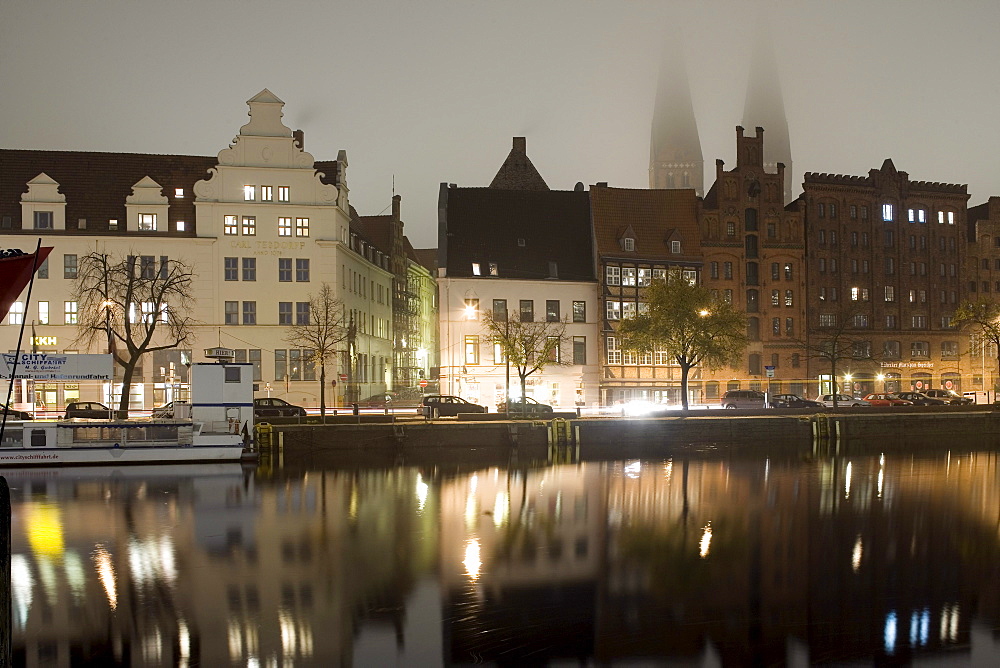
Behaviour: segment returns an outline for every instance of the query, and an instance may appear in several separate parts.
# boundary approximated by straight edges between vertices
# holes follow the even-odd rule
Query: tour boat
[[[244,451],[244,439],[238,432],[206,432],[204,423],[178,419],[147,419],[103,420],[75,418],[61,421],[8,421],[0,445],[0,468],[15,465],[43,466],[69,464],[111,464],[239,461]]]

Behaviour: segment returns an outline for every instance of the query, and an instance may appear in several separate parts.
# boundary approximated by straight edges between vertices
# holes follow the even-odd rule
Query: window
[[[947,211],[947,221],[949,225],[953,225],[955,221],[954,220],[954,213],[953,211],[949,211],[948,213]]]
[[[292,236],[292,219],[289,217],[278,217],[278,237]]]
[[[278,258],[278,278],[279,282],[292,282],[292,260],[289,258]]]
[[[520,322],[534,322],[533,305],[533,300],[520,300],[519,304],[520,318]]]
[[[38,301],[38,306],[39,324],[45,325],[49,324],[49,301]]]
[[[794,319],[790,317],[785,317],[785,336],[794,336]]]
[[[651,270],[647,268],[638,268],[638,287],[646,287],[650,285],[651,279]]]
[[[633,267],[623,267],[621,270],[621,286],[636,286],[636,269]]]
[[[635,247],[635,240],[629,237],[623,238],[623,247],[625,251],[634,251]]]
[[[256,221],[255,217],[251,216],[243,216],[242,219],[242,234],[249,236],[254,236],[256,232]]]
[[[506,358],[504,354],[503,346],[501,340],[497,339],[494,339],[493,346],[493,356],[494,364],[503,364],[506,362]]]
[[[864,221],[868,219],[868,208],[866,205],[862,205],[864,206],[861,206],[861,217]]]
[[[292,302],[279,302],[278,307],[278,325],[292,325]]]
[[[309,218],[303,218],[299,217],[301,218],[296,218],[295,236],[300,237],[309,237]]]
[[[224,281],[238,281],[238,258],[234,257],[224,257]]]
[[[894,247],[894,230],[884,230],[884,247]]]
[[[617,301],[609,300],[606,303],[606,316],[608,320],[617,320],[621,319],[621,302]]]
[[[290,192],[288,186],[278,186],[278,202],[290,202]]]
[[[928,342],[922,341],[911,342],[911,358],[925,358],[929,357],[929,346]]]
[[[256,325],[256,301],[244,301],[242,305],[243,325]]]
[[[652,270],[652,279],[656,281],[666,281],[666,269],[661,268],[657,268]]]
[[[895,314],[887,314],[885,318],[885,325],[886,329],[897,329],[897,322]]]
[[[760,341],[760,323],[759,318],[755,316],[752,316],[747,319],[747,338],[751,341]]]
[[[755,262],[746,262],[746,285],[759,285],[758,278],[758,264]]]
[[[306,302],[296,302],[296,308],[295,325],[310,325],[310,304],[307,300]]]
[[[836,319],[836,314],[819,314],[819,327],[835,327],[837,318]]]
[[[941,354],[942,358],[956,358],[959,356],[958,345],[958,341],[941,341]]]
[[[784,268],[784,278],[788,281],[792,280],[793,274],[793,267],[792,263],[785,263]]]
[[[226,215],[224,218],[224,235],[238,235],[238,216],[232,215]]]
[[[756,235],[747,235],[745,238],[745,256],[748,258],[758,258],[758,239]]]
[[[548,336],[546,339],[546,349],[548,353],[547,357],[548,361],[557,364],[561,362],[560,337],[556,336]]]
[[[33,221],[34,229],[38,229],[42,230],[49,229],[53,229],[54,226],[53,221],[53,212],[49,211],[35,211],[33,214]]]
[[[882,219],[886,222],[890,222],[894,220],[893,209],[893,205],[889,203],[884,203],[882,206]]]
[[[767,225],[767,234],[768,238],[776,238],[776,224],[770,221]]]
[[[78,275],[78,262],[76,254],[67,254],[63,256],[64,258],[64,279],[76,279]]]
[[[724,262],[723,267],[724,271],[723,275],[724,279],[733,279],[733,266],[732,262]]]
[[[307,258],[299,258],[295,260],[296,273],[295,278],[296,282],[310,282],[310,260]]]
[[[546,322],[560,322],[560,304],[559,300],[546,300]]]
[[[155,277],[155,260],[154,256],[140,256],[139,261],[139,272],[142,279],[151,279]]]
[[[883,341],[883,357],[890,359],[898,359],[900,356],[900,341]]]
[[[884,286],[884,300],[887,302],[895,302],[894,286]]]
[[[676,254],[681,253],[681,241],[671,241],[671,253]]]
[[[723,301],[728,304],[732,304],[733,300],[733,289],[725,289],[723,292]]]
[[[908,222],[913,223],[915,222],[915,210],[911,208],[909,209],[908,210]]]
[[[820,202],[817,206],[817,211],[818,217],[822,218],[825,217],[825,204]]]
[[[824,229],[819,229],[818,232],[818,243],[822,245],[826,243],[826,233]]]
[[[761,372],[761,355],[757,353],[751,353],[748,358],[748,370],[750,374],[755,375],[759,375]]]
[[[727,236],[733,237],[736,236],[736,227],[734,222],[730,221],[726,223]]]
[[[469,365],[479,365],[479,335],[466,335],[464,338],[464,364]]]
[[[927,326],[927,320],[926,316],[922,315],[913,315],[911,320],[913,329],[925,329]]]
[[[780,267],[779,263],[771,263],[771,278],[774,282],[780,280]]]
[[[463,315],[465,320],[479,320],[479,309],[480,303],[478,298],[464,298],[464,306]]]
[[[826,260],[822,257],[818,259],[818,270],[821,274],[826,272]]]
[[[478,276],[482,274],[481,273],[480,263],[476,262],[472,262],[472,272],[474,276]]]
[[[852,341],[852,357],[856,359],[866,359],[871,357],[871,341]]]
[[[791,357],[791,364],[793,368],[800,368],[800,353],[793,353]]]
[[[493,319],[497,321],[505,321],[508,319],[507,308],[507,299],[493,299]]]
[[[16,301],[11,304],[9,312],[8,323],[12,325],[21,325],[24,321],[24,316],[25,306],[24,302]]]
[[[860,288],[858,287],[852,287],[851,290],[851,300],[854,301],[858,301],[860,296]]]
[[[772,290],[771,295],[771,306],[776,307],[780,306],[780,290]]]
[[[891,275],[895,273],[895,267],[894,258],[890,257],[885,257],[885,272],[887,275]]]
[[[755,289],[748,289],[746,292],[746,311],[754,313],[759,312],[759,292]]]
[[[256,281],[256,258],[242,258],[242,281]]]
[[[952,322],[952,316],[948,315],[941,315],[941,329],[952,329],[954,326]]]
[[[253,185],[244,185],[243,189],[245,201],[256,201],[256,187]]]
[[[785,290],[784,303],[785,307],[793,307],[793,290]]]
[[[622,362],[622,356],[617,339],[614,337],[607,337],[606,341],[607,361],[608,364],[620,365]]]
[[[48,258],[47,256],[38,267],[36,275],[39,279],[49,279],[49,271]]]
[[[849,217],[852,219],[857,219],[857,206],[855,205],[850,205],[849,210]]]
[[[582,323],[586,322],[586,301],[573,301],[573,322]]]
[[[66,301],[64,304],[64,320],[65,324],[78,324],[78,303],[74,301]]]
[[[621,284],[621,268],[617,266],[606,266],[606,284],[610,286],[616,286]]]
[[[225,325],[235,325],[239,324],[238,318],[239,312],[239,303],[235,301],[226,301],[224,306],[225,310],[224,321]]]
[[[856,328],[868,328],[870,325],[869,320],[869,316],[866,314],[855,314],[853,317],[853,326]]]
[[[772,334],[776,336],[780,335],[781,331],[781,319],[775,316],[772,320]]]

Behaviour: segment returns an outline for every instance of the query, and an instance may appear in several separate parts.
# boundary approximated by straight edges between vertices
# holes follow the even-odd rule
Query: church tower
[[[650,147],[649,186],[654,189],[694,188],[699,196],[704,195],[704,163],[686,69],[676,40],[670,40],[664,49],[661,63],[653,116]]]
[[[777,163],[784,164],[784,190],[783,201],[787,203],[792,200],[792,162],[788,126],[785,114],[781,89],[773,49],[766,33],[763,29],[759,32],[752,54],[742,125],[746,128],[762,127],[768,135],[764,147],[763,165],[766,172],[777,173]]]

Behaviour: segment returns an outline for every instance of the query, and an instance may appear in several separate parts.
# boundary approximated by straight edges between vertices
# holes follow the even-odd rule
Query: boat
[[[139,419],[107,420],[76,418],[70,420],[9,422],[0,445],[0,468],[16,465],[43,466],[70,464],[105,464],[200,462],[239,462],[243,454],[245,441],[239,433],[204,432],[205,423],[175,419]]]

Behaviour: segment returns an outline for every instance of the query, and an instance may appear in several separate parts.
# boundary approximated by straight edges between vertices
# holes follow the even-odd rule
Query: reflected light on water
[[[856,538],[852,553],[852,568],[855,573],[859,572],[863,553],[863,542],[862,537],[859,533]]]
[[[98,545],[93,553],[92,558],[95,563],[98,577],[104,590],[110,606],[113,611],[117,608],[117,592],[116,575],[112,559],[110,553],[105,549],[103,545]]]
[[[884,626],[884,649],[886,654],[891,655],[895,653],[897,634],[897,620],[895,611],[891,611],[887,614]]]
[[[851,486],[852,472],[852,463],[848,462],[846,467],[845,474],[845,485],[844,489],[845,499],[849,499],[850,497]]]
[[[128,544],[128,559],[131,572],[135,582],[142,584],[152,584],[158,577],[171,584],[176,581],[176,566],[172,536],[165,535],[158,538],[142,540],[131,539]]]
[[[416,480],[415,487],[418,504],[418,510],[423,512],[428,494],[429,486],[422,480],[422,475],[418,472],[416,476]]]
[[[278,620],[283,653],[287,656],[299,656],[303,658],[311,657],[313,652],[313,638],[310,628],[303,622],[298,622],[291,611],[283,609],[279,611]]]
[[[702,535],[699,543],[700,549],[699,553],[701,558],[707,557],[709,553],[712,537],[712,533],[711,522],[709,522],[703,529]]]
[[[178,619],[178,649],[179,659],[178,663],[180,668],[188,666],[190,661],[190,632],[187,624],[184,619]]]
[[[508,520],[509,515],[508,502],[508,498],[506,493],[500,492],[496,496],[493,513],[493,520],[496,527],[502,527]]]
[[[27,504],[24,510],[29,543],[36,556],[58,557],[62,556],[64,549],[63,529],[59,505],[36,503],[34,504]]]
[[[21,554],[13,554],[10,560],[12,595],[12,610],[13,624],[15,628],[23,628],[27,622],[28,612],[32,603],[32,597],[34,585],[34,581],[27,558]]]
[[[942,642],[948,640],[957,641],[958,637],[959,613],[959,607],[957,603],[950,605],[945,605],[942,609],[940,624],[940,639]]]
[[[466,572],[470,579],[474,581],[478,580],[482,563],[480,559],[480,544],[478,539],[469,539],[466,543],[465,556],[463,562]]]
[[[633,461],[627,463],[624,467],[624,473],[627,477],[635,479],[639,478],[641,471],[641,461]]]

